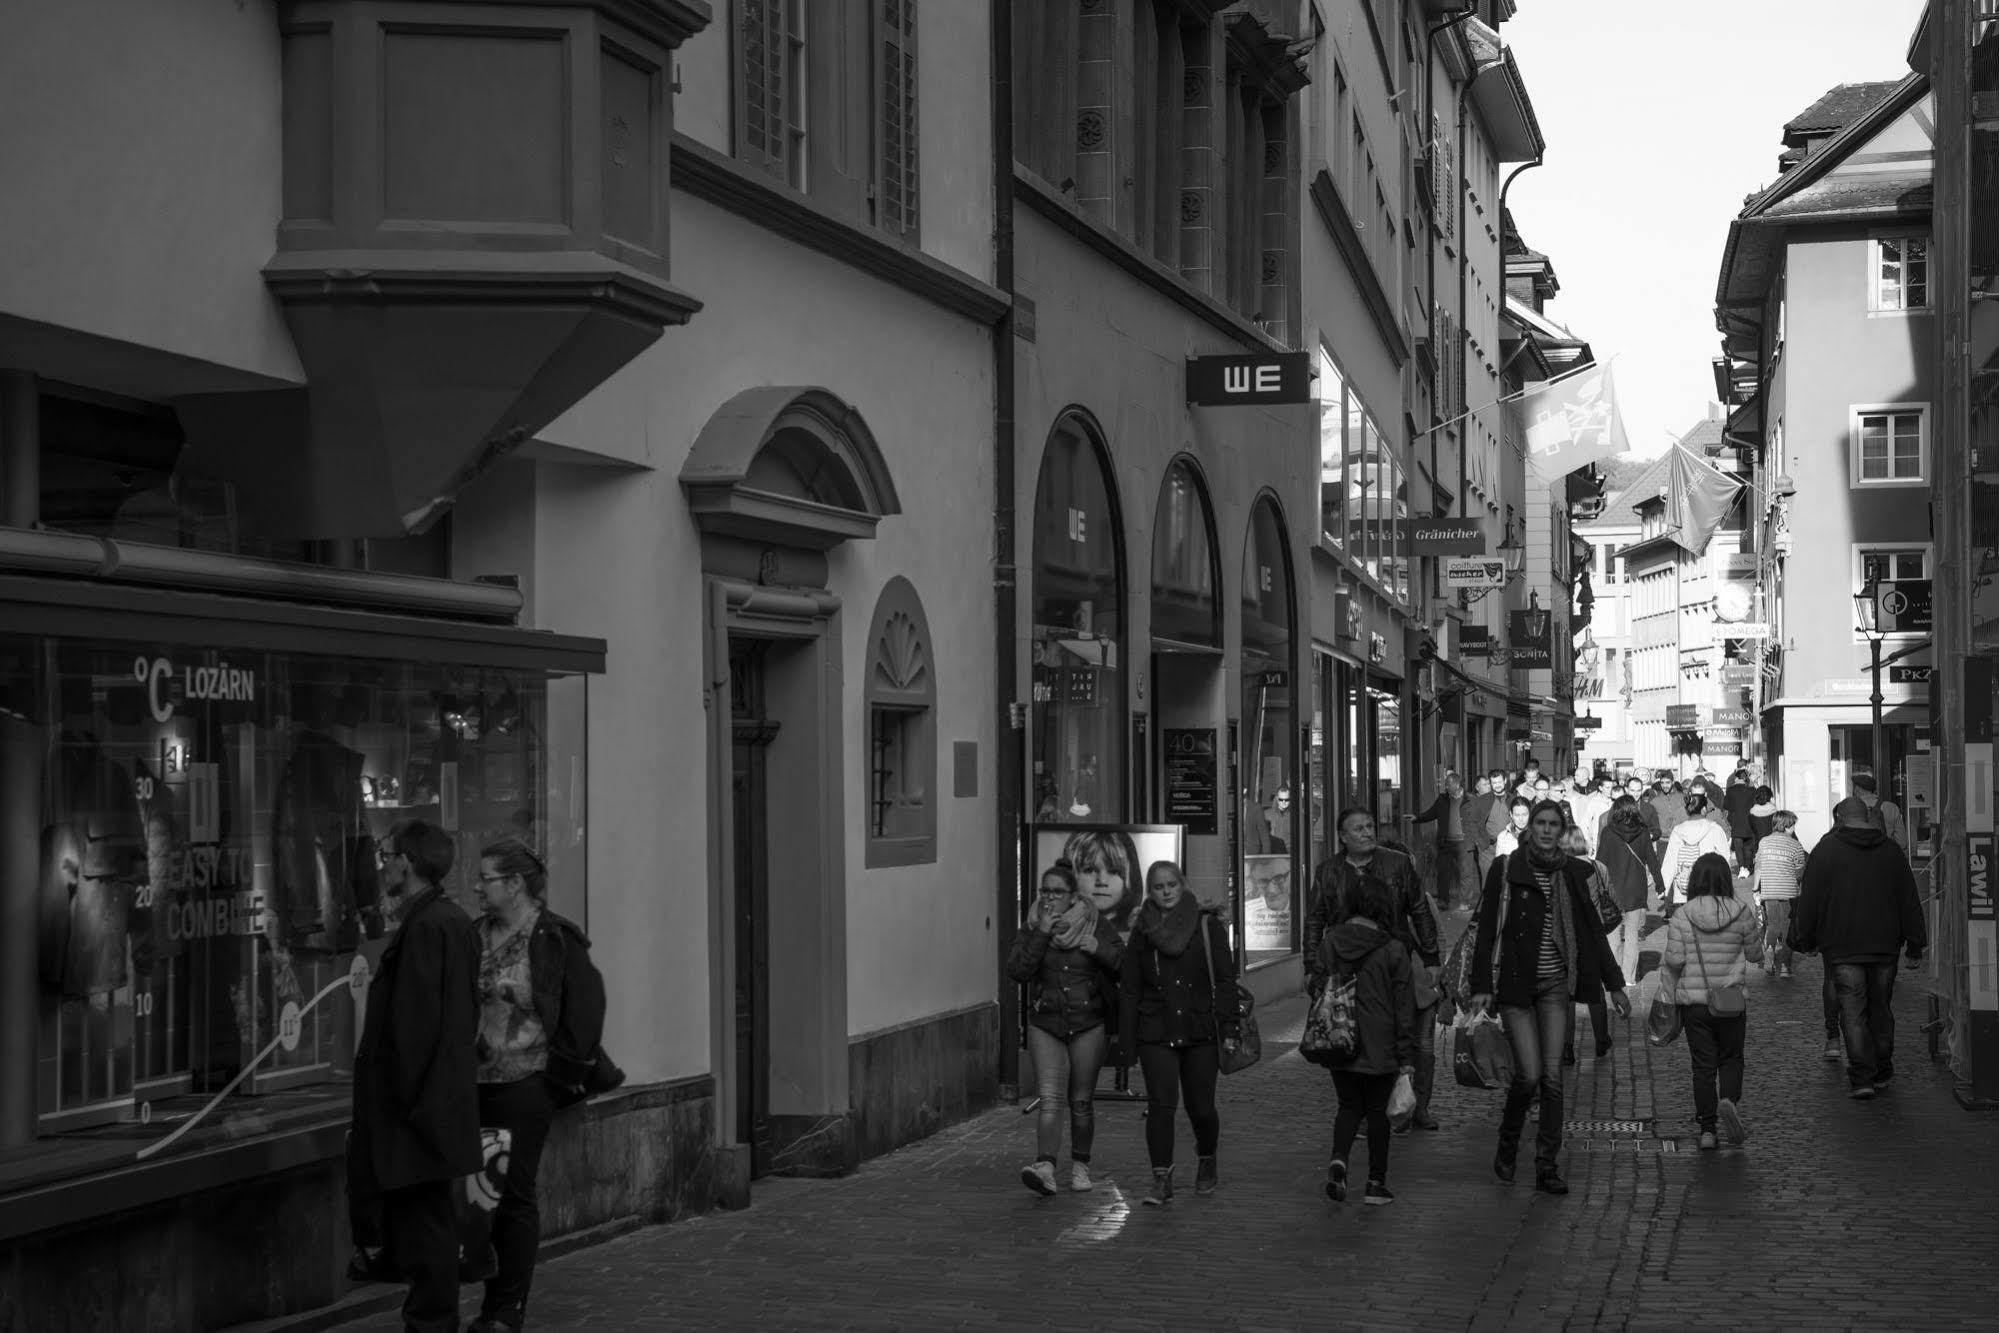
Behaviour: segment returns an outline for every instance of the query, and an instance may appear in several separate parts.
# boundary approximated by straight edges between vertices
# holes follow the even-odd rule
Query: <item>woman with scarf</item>
[[[1182,1098],[1195,1136],[1197,1156],[1196,1195],[1212,1194],[1218,1184],[1217,1157],[1220,1121],[1215,1099],[1222,1045],[1238,1040],[1240,1020],[1235,963],[1227,933],[1212,911],[1201,907],[1187,887],[1179,865],[1164,860],[1152,863],[1146,874],[1147,901],[1137,914],[1122,970],[1120,1039],[1135,1042],[1148,1096],[1145,1133],[1154,1183],[1143,1204],[1163,1207],[1173,1196],[1175,1113]]]
[[[1093,1188],[1090,1165],[1094,1133],[1094,1088],[1108,1050],[1107,1023],[1116,1017],[1117,979],[1124,948],[1114,924],[1081,888],[1074,868],[1066,858],[1057,860],[1042,877],[1037,901],[1014,941],[1008,961],[1008,976],[1030,988],[1026,1034],[1038,1084],[1037,1158],[1020,1172],[1025,1186],[1044,1197],[1057,1193],[1056,1168],[1066,1107],[1071,1139],[1070,1189],[1083,1192]]]
[[[1616,933],[1620,969],[1628,982],[1637,978],[1640,961],[1640,947],[1652,894],[1664,895],[1665,885],[1652,831],[1635,796],[1623,795],[1614,801],[1598,844],[1598,858],[1606,869],[1611,891],[1624,915]]]
[[[1594,864],[1571,857],[1561,847],[1568,819],[1560,803],[1543,800],[1530,811],[1527,838],[1519,850],[1491,867],[1478,908],[1470,969],[1471,1007],[1476,1011],[1497,1007],[1512,1046],[1516,1071],[1505,1104],[1494,1168],[1501,1182],[1511,1183],[1527,1109],[1538,1091],[1541,1105],[1535,1157],[1537,1190],[1558,1196],[1569,1191],[1558,1170],[1564,1107],[1560,1055],[1568,1041],[1577,996],[1603,989],[1622,1018],[1631,1013],[1623,975],[1598,922],[1588,887]]]

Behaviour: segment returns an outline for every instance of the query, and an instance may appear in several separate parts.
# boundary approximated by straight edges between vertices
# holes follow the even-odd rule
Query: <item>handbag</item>
[[[1354,1008],[1357,995],[1357,978],[1348,978],[1341,981],[1329,980],[1312,1001],[1299,1045],[1300,1055],[1309,1062],[1327,1067],[1344,1064],[1352,1057],[1357,1041]]]
[[[1470,957],[1476,931],[1474,921],[1459,936],[1448,956],[1439,976],[1438,986],[1457,1008],[1464,1008],[1469,1002],[1468,978]]]
[[[1603,932],[1607,935],[1622,923],[1623,912],[1609,886],[1604,872],[1600,864],[1592,872],[1589,883],[1589,895]]]
[[[1743,1015],[1746,1011],[1746,991],[1740,983],[1715,988],[1710,981],[1704,955],[1699,946],[1699,940],[1694,940],[1694,947],[1703,975],[1703,981],[1707,989],[1707,1007],[1710,1015],[1719,1018],[1729,1018]],[[1732,925],[1736,918],[1732,917],[1727,924]],[[1696,924],[1694,930],[1701,931]]]
[[[1646,1042],[1653,1047],[1663,1047],[1671,1044],[1680,1035],[1682,1024],[1681,1006],[1667,999],[1663,987],[1653,998],[1647,1018]]]
[[[483,1281],[496,1271],[497,1261],[492,1241],[493,1215],[505,1187],[509,1168],[513,1134],[508,1128],[481,1127],[481,1169],[463,1177],[453,1197],[454,1226],[458,1242],[458,1262],[460,1283]]]
[[[1237,1000],[1236,1040],[1233,1047],[1225,1040],[1220,1041],[1220,1069],[1223,1074],[1232,1074],[1255,1065],[1261,1058],[1260,1028],[1254,1016],[1255,997],[1238,982],[1232,982]],[[1219,987],[1207,925],[1204,921],[1200,929],[1204,954],[1211,982],[1211,994],[1218,1039],[1222,1037]]]
[[[1491,1090],[1507,1089],[1513,1081],[1515,1065],[1511,1043],[1500,1020],[1488,1012],[1460,1014],[1453,1026],[1453,1067],[1456,1080],[1461,1086]]]

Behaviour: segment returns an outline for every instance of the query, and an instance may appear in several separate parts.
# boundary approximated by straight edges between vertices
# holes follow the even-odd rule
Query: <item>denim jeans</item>
[[[1573,999],[1559,981],[1538,995],[1533,1006],[1500,1006],[1499,1012],[1512,1046],[1515,1062],[1514,1081],[1508,1090],[1500,1133],[1500,1150],[1510,1158],[1517,1150],[1528,1109],[1539,1089],[1540,1105],[1535,1157],[1537,1176],[1555,1172],[1561,1144],[1564,1109],[1561,1054],[1568,1041],[1573,1018]]]
[[[1333,1157],[1342,1161],[1347,1160],[1361,1123],[1365,1120],[1368,1133],[1368,1181],[1385,1183],[1391,1137],[1387,1106],[1399,1076],[1394,1074],[1372,1074],[1336,1069],[1331,1072],[1338,1098]]]
[[[1106,1029],[1100,1025],[1065,1039],[1030,1023],[1027,1027],[1028,1046],[1034,1062],[1039,1100],[1037,1115],[1037,1156],[1054,1162],[1060,1151],[1063,1113],[1067,1112],[1073,1161],[1090,1162],[1094,1135],[1094,1089],[1108,1049]]]
[[[1705,1004],[1682,1005],[1681,1013],[1691,1061],[1695,1107],[1701,1131],[1712,1133],[1717,1128],[1718,1099],[1741,1102],[1744,1052],[1746,1043],[1746,1013],[1724,1018],[1713,1015]]]
[[[1793,953],[1786,942],[1794,899],[1771,899],[1764,902],[1765,922],[1764,946],[1775,967],[1789,968],[1793,959]]]
[[[1893,1077],[1894,1027],[1892,1004],[1897,962],[1892,958],[1885,962],[1842,962],[1830,966],[1839,1008],[1841,1032],[1847,1057],[1849,1084],[1855,1088],[1886,1081]]]
[[[1618,929],[1619,937],[1616,946],[1626,985],[1633,988],[1637,985],[1645,923],[1648,914],[1646,908],[1642,907],[1624,913]]]
[[[1199,1156],[1213,1156],[1217,1151],[1220,1123],[1215,1097],[1219,1074],[1219,1046],[1214,1042],[1203,1042],[1179,1048],[1162,1044],[1141,1044],[1138,1048],[1139,1061],[1144,1073],[1148,1102],[1145,1120],[1145,1136],[1152,1168],[1162,1170],[1173,1166],[1175,1139],[1175,1113],[1183,1095]]]
[[[1440,1001],[1415,1012],[1417,1043],[1414,1074],[1412,1080],[1417,1099],[1417,1113],[1428,1114],[1434,1089],[1435,1069],[1436,1017]]]
[[[1835,984],[1835,965],[1828,960],[1822,960],[1822,1002],[1825,1036],[1828,1041],[1841,1040],[1842,1028],[1840,1017],[1840,1007]]]

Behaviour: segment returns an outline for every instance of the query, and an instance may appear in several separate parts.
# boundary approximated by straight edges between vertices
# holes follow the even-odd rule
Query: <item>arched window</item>
[[[1275,502],[1266,495],[1253,508],[1246,547],[1241,596],[1242,763],[1243,903],[1237,919],[1243,923],[1242,945],[1246,962],[1252,963],[1296,952],[1299,937],[1297,867],[1301,825],[1293,671],[1294,605],[1292,569],[1285,526]]]
[[[1152,638],[1214,648],[1222,646],[1221,609],[1216,590],[1219,579],[1210,506],[1199,476],[1191,464],[1182,458],[1169,468],[1159,501],[1153,532],[1151,611]]]
[[[865,697],[868,718],[866,865],[870,867],[924,864],[936,861],[936,674],[927,622],[916,590],[906,577],[896,576],[883,586],[868,634]]]
[[[1125,816],[1125,691],[1123,683],[1124,583],[1119,510],[1098,441],[1080,419],[1068,416],[1052,432],[1039,474],[1034,514],[1032,615],[1033,711],[1033,805],[1035,822],[1120,822]]]

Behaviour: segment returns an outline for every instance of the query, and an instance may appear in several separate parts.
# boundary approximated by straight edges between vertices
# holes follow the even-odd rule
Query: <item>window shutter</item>
[[[919,206],[916,0],[880,0],[881,14],[877,48],[881,62],[877,74],[878,97],[877,196],[877,224],[891,234],[914,238],[918,229]]]
[[[786,158],[788,98],[793,91],[786,86],[789,35],[785,23],[789,0],[738,0],[736,79],[736,125],[737,157],[749,165],[760,168],[784,180],[788,177]]]
[[[870,184],[872,168],[872,22],[875,0],[798,0],[809,19],[809,173],[805,185],[812,199],[857,226],[870,224]]]

